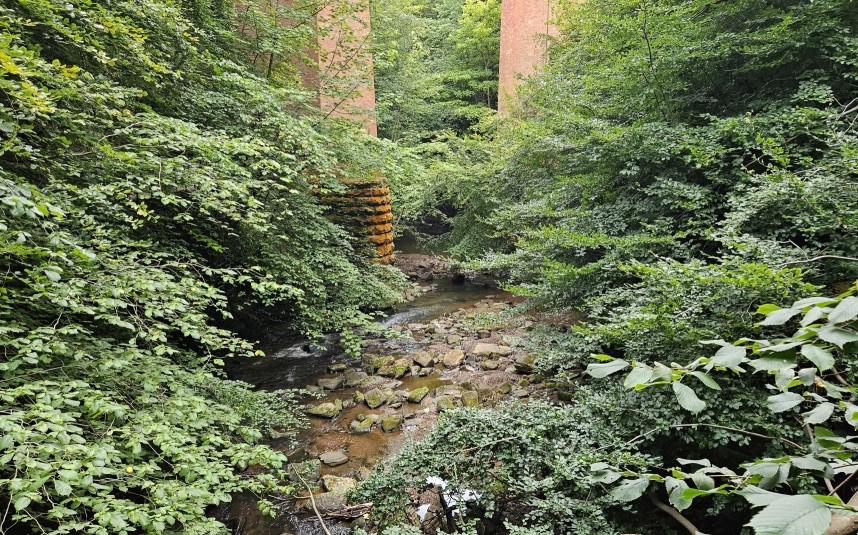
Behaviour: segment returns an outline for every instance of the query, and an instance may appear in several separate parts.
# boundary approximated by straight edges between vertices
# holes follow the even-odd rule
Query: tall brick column
[[[498,111],[503,114],[507,114],[516,95],[516,90],[522,79],[536,74],[546,61],[547,45],[546,36],[556,35],[556,28],[552,23],[553,11],[551,7],[551,0],[502,0],[500,60],[499,73],[499,96]]]
[[[320,32],[319,43],[319,106],[322,111],[336,117],[346,118],[361,123],[370,135],[377,136],[377,126],[375,116],[375,96],[373,62],[369,41],[371,29],[370,0],[340,0],[330,2],[317,14],[317,24]]]

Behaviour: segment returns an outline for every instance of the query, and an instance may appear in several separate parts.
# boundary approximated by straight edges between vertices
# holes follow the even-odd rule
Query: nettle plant
[[[858,350],[858,287],[858,281],[847,292],[836,297],[812,297],[800,300],[785,308],[772,304],[762,305],[757,312],[766,316],[759,326],[780,328],[784,333],[791,322],[798,320],[799,328],[790,336],[778,339],[741,339],[733,343],[712,339],[702,343],[721,346],[713,356],[699,358],[686,365],[632,362],[604,355],[594,356],[602,362],[588,365],[587,374],[598,379],[631,368],[624,380],[624,387],[638,391],[650,388],[672,388],[681,407],[695,414],[706,408],[706,402],[699,398],[693,387],[701,386],[719,391],[718,374],[758,373],[767,375],[765,387],[772,392],[765,405],[773,413],[795,413],[796,424],[805,428],[809,443],[801,444],[784,438],[770,437],[748,430],[732,430],[753,436],[781,441],[788,454],[778,458],[758,458],[734,467],[717,466],[708,459],[677,459],[678,467],[660,468],[650,473],[640,473],[604,463],[591,465],[592,481],[604,484],[618,483],[611,491],[612,496],[622,502],[635,501],[659,484],[664,486],[672,506],[661,507],[693,534],[699,531],[682,513],[697,498],[714,495],[741,495],[754,507],[761,508],[748,524],[757,534],[842,535],[858,532],[858,493],[850,490],[858,467],[858,402],[855,398],[856,384],[849,380],[848,372]],[[806,490],[808,476],[818,482],[819,495]],[[693,423],[675,427],[694,427]]]

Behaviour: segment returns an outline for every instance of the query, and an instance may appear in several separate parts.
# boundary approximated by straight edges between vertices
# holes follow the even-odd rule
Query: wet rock
[[[408,396],[407,395],[407,400],[412,403],[420,403],[428,394],[430,390],[428,387],[421,387],[410,392]]]
[[[337,373],[344,372],[347,368],[346,364],[342,363],[332,363],[334,364],[330,364],[327,368],[329,372],[333,373]]]
[[[420,375],[421,367],[418,365],[414,365],[410,367],[410,372],[412,377],[415,377]]]
[[[486,360],[481,362],[481,365],[482,369],[487,370],[496,370],[499,366],[499,365],[498,361],[494,360]]]
[[[343,410],[349,409],[355,406],[356,402],[351,399],[346,399],[348,400],[343,400],[342,403]]]
[[[479,407],[479,397],[477,392],[473,391],[467,391],[462,393],[462,402],[465,407]]]
[[[382,391],[376,388],[364,394],[364,400],[367,405],[370,409],[374,409],[384,404],[388,401],[388,395]]]
[[[401,427],[403,420],[402,416],[398,415],[393,415],[381,419],[381,424],[382,430],[386,432],[392,432],[397,430]]]
[[[424,368],[430,367],[434,365],[435,359],[429,352],[425,351],[417,351],[412,357],[413,361],[417,364]]]
[[[365,399],[364,393],[359,391],[358,391],[354,393],[353,399],[355,403],[363,403]]]
[[[311,415],[328,418],[334,418],[343,410],[343,406],[341,400],[337,400],[334,402],[325,402],[311,408],[306,412]]]
[[[478,343],[471,352],[478,357],[505,356],[512,354],[512,349],[508,346],[485,343]]]
[[[326,452],[319,456],[319,460],[324,464],[332,467],[341,465],[346,463],[350,460],[343,450],[336,450],[334,451]]]
[[[426,376],[430,375],[435,372],[435,369],[430,367],[425,367],[427,368],[421,368],[419,376]]]
[[[457,367],[461,365],[465,358],[465,354],[462,350],[458,349],[454,349],[446,353],[443,358],[443,362],[444,366],[448,368],[452,368]]]
[[[377,371],[386,366],[392,365],[396,359],[391,356],[382,356],[378,357],[375,357],[370,360],[369,366],[373,372]]]
[[[352,371],[345,374],[344,379],[344,385],[349,388],[357,386],[363,381],[368,378],[368,373],[361,371]]]
[[[364,419],[361,421],[356,419],[351,422],[349,427],[352,432],[360,434],[366,433],[370,432],[375,422],[371,419]]]
[[[320,388],[331,391],[336,390],[342,387],[344,382],[343,377],[339,377],[331,378],[321,378],[317,380],[317,383]]]
[[[367,387],[386,382],[384,378],[377,376],[369,376],[360,382],[359,386],[363,387]]]
[[[403,403],[400,401],[395,401],[389,404],[390,409],[391,408],[394,409],[398,409],[402,407]]]

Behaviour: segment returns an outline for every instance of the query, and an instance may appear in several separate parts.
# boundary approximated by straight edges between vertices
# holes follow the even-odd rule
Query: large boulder
[[[337,400],[333,402],[325,402],[315,406],[307,410],[308,414],[315,416],[327,418],[335,418],[343,409],[342,401]]]
[[[374,409],[383,405],[388,402],[388,395],[384,392],[377,388],[364,393],[364,400],[367,405],[370,409]]]
[[[507,356],[512,353],[512,349],[508,346],[480,342],[476,344],[471,352],[478,357]]]
[[[457,367],[461,365],[465,358],[465,353],[460,349],[453,349],[445,354],[443,358],[443,363],[445,367],[449,368],[453,368]]]
[[[411,391],[407,397],[407,400],[412,403],[420,403],[426,396],[430,392],[429,388],[424,386]]]
[[[406,359],[399,359],[378,369],[377,374],[383,377],[391,377],[397,379],[402,377],[410,370],[411,362]]]

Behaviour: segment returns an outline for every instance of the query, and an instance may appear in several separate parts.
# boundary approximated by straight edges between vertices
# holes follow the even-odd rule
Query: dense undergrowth
[[[716,1],[591,0],[563,3],[556,14],[560,35],[552,45],[544,72],[521,89],[518,109],[508,118],[487,117],[465,130],[439,132],[415,146],[428,172],[396,185],[405,221],[433,214],[447,226],[442,241],[456,254],[506,278],[513,290],[529,297],[528,307],[553,321],[531,337],[527,350],[538,355],[537,368],[572,405],[457,412],[444,418],[425,444],[409,448],[397,461],[398,469],[378,474],[365,488],[363,497],[384,504],[378,519],[391,518],[407,488],[431,471],[481,495],[474,508],[478,526],[516,533],[678,533],[696,529],[708,533],[824,533],[854,533],[830,518],[853,494],[851,446],[856,314],[853,297],[792,303],[814,295],[839,296],[858,276],[858,39],[858,11],[852,0]],[[788,524],[791,511],[809,515],[801,530]],[[603,355],[588,377],[579,378],[593,355]],[[754,517],[751,505],[781,510]],[[631,365],[625,380],[606,377]],[[696,465],[683,465],[685,459],[705,459]]]
[[[283,20],[299,21],[313,14],[298,9],[275,13],[247,6],[237,13],[232,2],[96,1],[17,0],[0,5],[0,346],[0,530],[4,533],[222,533],[226,528],[205,514],[237,491],[280,492],[284,456],[258,444],[268,429],[295,431],[303,425],[292,393],[261,393],[222,377],[222,359],[253,356],[255,348],[232,331],[234,318],[288,322],[295,332],[310,336],[351,329],[367,321],[367,311],[395,302],[402,276],[376,264],[343,229],[328,221],[316,193],[338,189],[340,176],[381,164],[385,147],[350,128],[326,124],[305,102],[307,95],[296,89],[296,52],[305,49],[308,25],[277,24]]]

